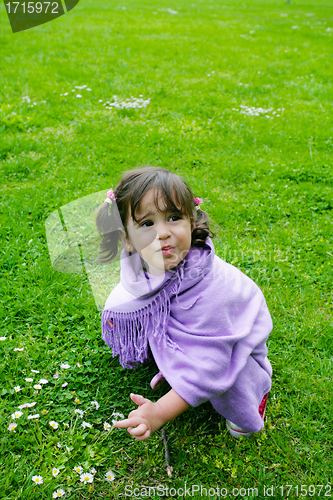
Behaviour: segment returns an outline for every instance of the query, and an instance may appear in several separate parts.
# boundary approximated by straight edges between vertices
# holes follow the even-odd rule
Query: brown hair
[[[193,226],[191,246],[204,246],[207,236],[213,239],[214,235],[209,228],[207,214],[201,209],[196,210],[193,194],[186,182],[177,175],[161,167],[144,167],[125,172],[114,190],[114,195],[118,198],[110,204],[105,202],[98,208],[96,222],[99,233],[103,238],[99,251],[100,255],[98,261],[104,263],[112,261],[117,255],[119,238],[118,228],[124,227],[125,233],[127,235],[126,225],[129,209],[133,220],[136,222],[135,213],[141,199],[148,190],[153,188],[155,206],[160,211],[158,205],[158,198],[163,197],[166,206],[166,210],[187,216]]]

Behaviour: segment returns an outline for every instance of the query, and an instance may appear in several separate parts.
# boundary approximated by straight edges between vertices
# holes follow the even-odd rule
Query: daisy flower
[[[108,482],[114,481],[115,477],[114,473],[112,471],[108,471],[107,473],[106,471],[105,477]]]
[[[19,392],[21,390],[20,386],[15,386],[14,389],[15,392]]]
[[[26,418],[31,419],[40,418],[40,415],[39,414],[36,414],[32,415],[28,415],[28,417]]]
[[[21,412],[23,411],[17,411],[11,415],[12,420],[13,419],[17,419],[21,417],[23,413]]]
[[[84,413],[83,411],[79,409],[75,409],[74,412],[75,414],[79,414],[81,418],[83,417]]]
[[[31,369],[31,372],[39,374],[40,372],[37,370]]]
[[[123,419],[125,418],[123,414],[118,412],[113,412],[111,416],[112,416],[117,418],[112,419],[112,422],[113,424],[118,421],[118,417],[119,419]]]
[[[84,421],[83,421],[81,425],[83,428],[87,428],[85,427],[91,428],[92,426],[91,424]]]
[[[96,410],[98,410],[100,406],[98,402],[96,401],[91,401],[91,405],[95,407]]]
[[[90,474],[96,474],[96,472],[97,472],[95,468],[92,468],[90,472],[92,473]]]
[[[19,351],[21,352],[25,349],[23,348],[14,348],[14,351]]]
[[[55,467],[52,469],[52,474],[55,478],[60,472],[60,470]]]
[[[15,431],[16,426],[17,428],[17,423],[12,422],[12,423],[9,424],[8,429],[10,431]]]
[[[33,387],[37,390],[41,390],[42,388],[43,387],[39,384],[35,384]]]
[[[121,413],[117,412],[114,412],[113,411],[112,416],[122,418],[120,419],[124,419],[124,415]]]
[[[48,412],[48,410],[44,409],[42,411],[43,414],[47,414]]]
[[[80,474],[84,473],[83,472],[83,471],[82,467],[78,466],[76,466],[72,469],[75,471]]]
[[[25,381],[28,382],[33,382],[33,378],[25,378]]]
[[[53,375],[54,380],[55,379],[58,379],[59,378],[59,374],[57,373]]]
[[[65,495],[65,491],[63,489],[59,489],[53,493],[53,498],[57,498],[61,497]]]
[[[59,448],[60,449],[62,445],[61,444],[59,441],[57,444],[58,449]]]
[[[58,423],[54,421],[50,421],[49,424],[53,429],[58,429]]]
[[[70,367],[70,365],[66,363],[64,363],[59,366],[64,369],[69,369]]]
[[[48,380],[44,379],[42,379],[38,382],[41,384],[47,384],[48,382]]]
[[[18,407],[20,410],[24,408],[28,408],[32,407],[36,405],[36,402],[32,402],[34,403],[26,403],[22,405],[18,406]]]
[[[80,478],[81,482],[84,482],[84,484],[88,483],[92,483],[93,481],[93,475],[89,473],[84,473],[82,474],[81,474]]]
[[[77,363],[76,365],[77,367],[81,367],[83,366],[79,363]]]
[[[79,400],[80,399],[76,397],[74,401],[75,401],[76,404],[80,404],[83,403]]]
[[[33,476],[32,479],[32,481],[36,483],[37,484],[43,484],[43,480],[42,476]]]
[[[105,422],[104,425],[104,430],[109,431],[113,428],[112,427],[109,423]]]
[[[6,340],[7,337],[0,337],[0,341],[2,341]]]
[[[64,382],[62,385],[62,388],[64,388],[68,386],[68,382]]]

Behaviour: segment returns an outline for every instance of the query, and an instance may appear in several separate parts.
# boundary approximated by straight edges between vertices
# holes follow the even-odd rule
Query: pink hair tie
[[[107,192],[107,197],[105,201],[106,202],[111,205],[112,203],[112,201],[116,201],[117,198],[114,193],[112,189]]]
[[[196,197],[195,199],[194,197],[194,201],[196,205],[196,209],[197,211],[200,207],[199,206],[202,202],[203,204],[203,199],[201,198]]]

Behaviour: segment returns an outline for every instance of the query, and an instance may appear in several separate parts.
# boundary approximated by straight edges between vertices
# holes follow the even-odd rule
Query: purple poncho
[[[263,422],[257,410],[263,397],[270,390],[272,369],[267,357],[266,341],[272,328],[272,321],[262,292],[254,282],[239,270],[216,256],[212,241],[207,237],[205,248],[192,247],[186,257],[174,268],[161,276],[153,276],[142,269],[144,262],[138,253],[129,254],[125,249],[121,253],[121,281],[112,291],[106,302],[102,317],[102,337],[111,348],[114,356],[119,354],[121,366],[127,367],[132,363],[143,362],[148,356],[148,342],[158,367],[172,388],[191,406],[197,406],[209,400],[218,412],[245,430],[255,432],[263,429]],[[113,329],[107,324],[108,319],[113,322]]]

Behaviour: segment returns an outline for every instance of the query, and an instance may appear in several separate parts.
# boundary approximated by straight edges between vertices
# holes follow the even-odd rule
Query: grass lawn
[[[140,1],[81,0],[75,9],[50,23],[13,35],[2,3],[1,9],[1,50],[2,58],[0,123],[1,135],[1,217],[0,444],[0,494],[2,499],[51,499],[59,487],[66,492],[65,499],[140,498],[154,497],[153,487],[160,485],[160,498],[180,498],[185,485],[192,498],[331,498],[333,411],[332,395],[333,325],[332,290],[333,237],[332,108],[333,4],[323,0],[247,0]],[[123,171],[147,164],[166,167],[186,178],[211,218],[221,227],[215,242],[217,254],[249,275],[262,288],[275,325],[267,346],[274,373],[264,431],[248,440],[234,441],[209,403],[192,408],[166,426],[174,477],[167,478],[160,430],[144,443],[133,440],[125,430],[104,430],[104,422],[111,423],[113,411],[127,415],[134,406],[128,395],[134,391],[156,401],[168,388],[152,393],[148,383],[157,370],[153,365],[124,371],[101,339],[100,316],[86,273],[68,274],[57,272],[51,265],[45,234],[45,221],[51,213],[74,200],[115,186]],[[147,101],[144,107],[120,109],[106,104],[141,97]],[[85,473],[95,469],[93,483],[84,484],[73,467],[81,467]],[[14,418],[20,404],[36,402]],[[104,474],[113,470],[115,480],[108,482]],[[41,476],[44,484],[34,484],[32,476]],[[53,478],[54,466],[60,473]]]

